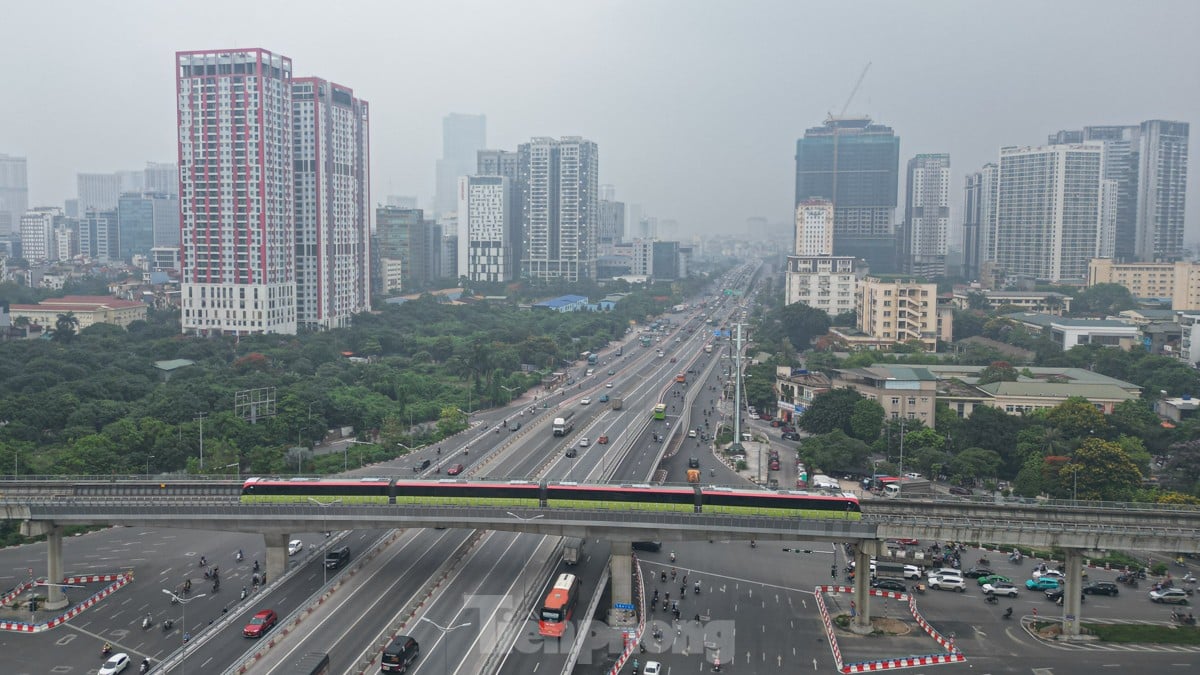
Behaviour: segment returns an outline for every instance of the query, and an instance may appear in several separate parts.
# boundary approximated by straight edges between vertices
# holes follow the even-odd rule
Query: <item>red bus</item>
[[[554,585],[546,597],[540,613],[539,624],[539,633],[544,636],[553,637],[560,637],[564,634],[567,622],[571,620],[574,608],[578,599],[579,587],[579,581],[575,575],[565,573],[559,575]]]

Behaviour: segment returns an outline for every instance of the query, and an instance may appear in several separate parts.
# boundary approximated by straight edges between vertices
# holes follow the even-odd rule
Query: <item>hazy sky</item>
[[[423,206],[430,205],[443,116],[449,112],[486,113],[490,147],[511,148],[532,136],[581,135],[599,143],[601,182],[615,184],[619,200],[641,204],[644,214],[676,219],[689,230],[738,232],[748,215],[788,220],[793,200],[794,140],[841,108],[865,63],[873,64],[850,109],[892,126],[901,138],[901,163],[920,152],[949,152],[953,163],[956,228],[963,175],[996,158],[1001,145],[1041,144],[1053,130],[1163,118],[1192,123],[1189,240],[1200,240],[1200,39],[1200,2],[1195,0],[1085,1],[852,1],[701,0],[418,2],[169,0],[8,0],[3,4],[4,39],[0,41],[0,152],[28,156],[31,205],[56,204],[75,195],[75,172],[141,168],[147,160],[176,161],[173,53],[178,50],[260,46],[292,57],[296,76],[317,75],[351,87],[372,104],[372,200],[380,203],[388,193],[419,195]]]

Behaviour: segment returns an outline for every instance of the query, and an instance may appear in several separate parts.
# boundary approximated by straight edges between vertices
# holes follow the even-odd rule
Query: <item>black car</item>
[[[981,577],[990,576],[996,574],[992,569],[985,567],[973,567],[964,572],[963,576],[976,579]]]
[[[795,432],[783,432],[780,437],[785,440],[790,440],[797,441],[802,439],[799,434]]]
[[[876,578],[871,581],[871,587],[880,590],[903,592],[905,593],[909,590],[903,580],[891,578]]]
[[[661,550],[662,544],[658,541],[633,541],[631,547],[634,550],[638,550],[652,552],[657,552]]]
[[[1082,588],[1083,594],[1096,594],[1112,596],[1117,596],[1119,592],[1117,584],[1109,582],[1098,581],[1089,583]]]
[[[1061,584],[1058,588],[1052,589],[1048,589],[1044,592],[1047,599],[1061,605],[1063,601],[1064,588]],[[1081,603],[1083,600],[1084,594],[1081,592]]]

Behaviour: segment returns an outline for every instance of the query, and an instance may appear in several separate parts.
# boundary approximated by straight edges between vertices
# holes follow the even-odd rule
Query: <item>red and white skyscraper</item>
[[[180,176],[181,278],[182,329],[187,333],[210,334],[296,333],[296,302],[292,100],[292,60],[260,48],[178,52],[176,56],[178,139]]]
[[[349,326],[353,315],[370,309],[369,119],[367,102],[355,98],[351,89],[317,78],[297,78],[292,81],[293,141],[297,321],[300,328],[315,330]]]

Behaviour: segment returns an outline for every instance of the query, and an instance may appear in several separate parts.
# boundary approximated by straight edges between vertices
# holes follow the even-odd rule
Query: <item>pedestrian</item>
[[[684,597],[686,589],[686,584],[680,586],[680,597]]]
[[[687,578],[688,575],[685,573],[682,578],[682,583],[685,587],[686,586]]]

